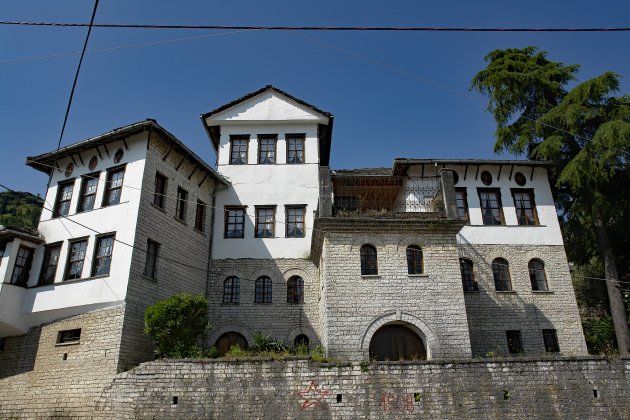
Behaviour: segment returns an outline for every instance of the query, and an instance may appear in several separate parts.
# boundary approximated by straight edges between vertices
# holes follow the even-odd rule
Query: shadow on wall
[[[7,337],[5,343],[4,351],[0,352],[0,379],[28,372],[33,371],[35,366],[36,356],[38,354],[41,331],[41,327],[32,327],[27,334],[17,336]]]
[[[524,354],[539,354],[547,352],[542,330],[554,331],[556,343],[558,342],[556,326],[542,311],[536,303],[537,296],[529,290],[525,293],[520,289],[524,283],[530,285],[529,278],[525,279],[518,277],[519,273],[510,266],[506,267],[509,273],[511,287],[504,291],[496,291],[493,269],[493,258],[483,255],[470,243],[464,242],[459,244],[461,257],[473,260],[475,280],[479,291],[465,292],[465,299],[473,357],[491,357]]]

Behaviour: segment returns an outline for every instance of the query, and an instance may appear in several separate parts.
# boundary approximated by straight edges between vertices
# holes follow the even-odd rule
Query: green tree
[[[43,200],[39,197],[26,192],[18,192],[9,191],[5,192],[0,192],[0,225],[19,227],[36,228],[38,223],[43,203]]]
[[[208,314],[208,301],[201,295],[195,295],[184,293],[179,293],[169,298],[159,301],[145,310],[145,334],[151,337],[154,343],[156,351],[159,357],[183,358],[200,357],[202,353],[200,344],[203,334],[209,329]]]
[[[626,209],[620,209],[615,201],[621,193],[611,189],[610,185],[623,185],[628,178],[627,161],[630,156],[630,96],[612,96],[619,90],[619,75],[609,72],[576,85],[568,92],[567,83],[574,81],[579,65],[566,65],[548,60],[545,53],[534,47],[521,49],[496,50],[485,56],[488,66],[474,77],[471,88],[489,97],[488,110],[492,113],[497,124],[495,152],[507,151],[516,155],[525,155],[531,159],[553,160],[556,164],[554,175],[555,191],[564,220],[571,220],[583,229],[593,233],[599,254],[604,264],[608,296],[620,354],[627,355],[630,344],[630,336],[609,229],[619,217],[625,217]]]

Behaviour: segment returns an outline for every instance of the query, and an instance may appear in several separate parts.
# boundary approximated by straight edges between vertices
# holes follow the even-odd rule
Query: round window
[[[526,183],[526,177],[521,172],[517,172],[514,178],[516,183],[520,186],[524,186]]]
[[[96,167],[98,163],[98,158],[95,156],[94,156],[90,159],[89,163],[88,168],[89,166],[89,170],[94,170]]]
[[[118,149],[115,154],[114,157],[114,161],[115,163],[119,163],[122,159],[124,155],[124,153],[122,149]]]
[[[456,185],[459,181],[459,176],[457,172],[456,171],[452,171],[453,175],[454,184]]]
[[[487,171],[483,171],[481,175],[481,180],[483,184],[487,186],[491,184],[492,182],[492,175]]]
[[[73,173],[74,167],[74,163],[70,162],[66,167],[65,172],[65,176],[68,177]]]

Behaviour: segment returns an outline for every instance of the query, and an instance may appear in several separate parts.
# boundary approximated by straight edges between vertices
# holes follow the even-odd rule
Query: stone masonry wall
[[[0,418],[43,418],[71,416],[90,416],[94,408],[94,400],[111,381],[117,372],[117,364],[120,338],[123,320],[124,306],[121,304],[115,307],[94,311],[32,328],[25,335],[8,338],[4,352],[0,353]],[[57,343],[58,331],[81,328],[80,342],[63,345]]]
[[[572,359],[524,361],[506,359],[497,361],[435,362],[383,362],[376,364],[321,365],[305,360],[282,362],[260,361],[156,361],[143,364],[132,371],[119,374],[107,391],[103,393],[93,414],[94,418],[175,419],[219,418],[224,419],[265,418],[317,419],[348,418],[524,418],[611,419],[630,418],[630,360]]]
[[[226,259],[212,261],[212,274],[209,286],[209,306],[212,329],[209,336],[209,344],[213,346],[222,334],[234,331],[243,335],[247,340],[249,345],[253,345],[253,334],[261,331],[292,346],[296,335],[304,334],[308,336],[311,348],[320,343],[318,331],[319,321],[318,305],[319,299],[319,272],[311,261],[303,259]],[[267,275],[272,281],[272,304],[254,303],[256,278]],[[300,276],[304,281],[304,304],[287,303],[287,282],[291,276]],[[223,303],[223,283],[228,276],[237,276],[240,280],[240,302],[236,304]]]
[[[542,329],[556,329],[560,350],[564,355],[583,355],[587,354],[581,323],[565,252],[563,246],[540,246],[476,245],[467,244],[460,246],[460,256],[473,260],[474,275],[479,287],[479,292],[465,292],[466,310],[468,318],[473,355],[483,355],[489,352],[506,355],[508,351],[507,346],[506,330],[521,330],[524,352],[528,354],[545,352]],[[496,292],[492,271],[492,260],[499,257],[508,260],[513,291],[507,292]],[[532,291],[528,268],[528,263],[533,257],[544,261],[545,271],[549,291]]]
[[[358,234],[327,233],[322,257],[326,262],[326,275],[322,278],[325,295],[324,323],[327,330],[327,349],[332,355],[346,357],[352,360],[367,359],[371,337],[380,326],[390,323],[405,323],[414,327],[425,343],[429,358],[466,358],[471,356],[471,349],[458,261],[458,253],[454,235],[448,234],[388,234],[372,233]],[[361,276],[360,249],[363,244],[373,245],[377,249],[378,276]],[[406,248],[410,245],[421,246],[424,257],[424,275],[408,275]]]
[[[177,149],[170,150],[171,146],[160,139],[158,133],[151,133],[151,143],[147,153],[135,241],[135,247],[132,259],[127,297],[127,303],[121,349],[120,371],[125,370],[141,362],[153,359],[153,347],[149,339],[143,335],[144,321],[144,310],[151,304],[180,292],[187,292],[205,295],[207,282],[210,239],[212,223],[210,219],[211,207],[205,207],[205,231],[195,230],[196,203],[198,198],[208,206],[212,205],[214,181],[209,177],[199,186],[205,174],[204,170],[195,170],[195,163],[190,161]],[[146,260],[147,238],[159,243],[157,270],[157,279],[151,279],[144,275]],[[164,200],[164,209],[158,207],[153,204],[156,171],[167,177],[166,193]],[[177,189],[179,185],[189,193],[185,221],[175,218]]]

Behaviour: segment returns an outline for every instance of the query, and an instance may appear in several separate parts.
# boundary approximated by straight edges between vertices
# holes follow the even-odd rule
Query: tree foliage
[[[534,47],[493,51],[484,58],[489,64],[474,77],[471,88],[489,97],[488,109],[493,115],[497,125],[495,151],[524,155],[531,159],[554,161],[556,165],[552,174],[553,186],[559,209],[569,255],[583,265],[599,257],[604,265],[599,277],[606,276],[609,301],[620,348],[627,350],[629,339],[627,320],[617,281],[629,272],[627,263],[630,252],[627,246],[630,224],[628,183],[630,179],[627,164],[630,153],[630,95],[613,96],[619,91],[619,74],[608,72],[578,84],[568,91],[566,86],[575,80],[579,65],[566,65],[548,60],[545,53]],[[613,250],[618,254],[616,259]]]
[[[203,354],[200,344],[203,334],[210,328],[208,320],[208,303],[204,296],[180,293],[169,298],[159,301],[145,310],[145,333],[153,340],[158,357],[182,358],[199,357]]]
[[[0,192],[0,225],[19,227],[37,228],[42,207],[44,201],[39,197],[26,192],[17,192],[8,191],[6,192]]]

